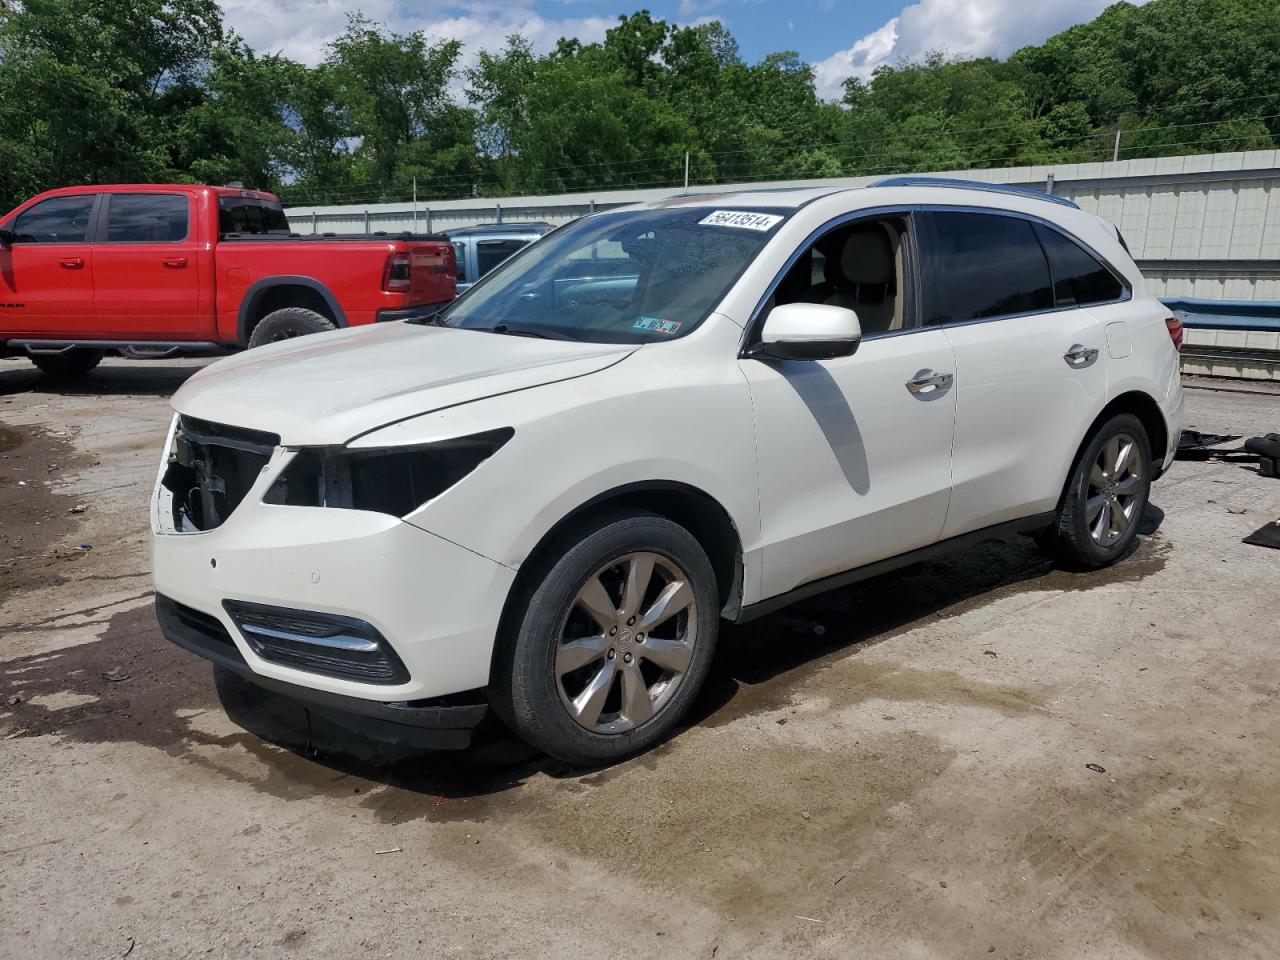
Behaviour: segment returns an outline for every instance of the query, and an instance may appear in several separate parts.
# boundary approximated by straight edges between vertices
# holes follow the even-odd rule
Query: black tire
[[[1138,418],[1131,414],[1119,414],[1099,425],[1086,439],[1073,465],[1054,524],[1037,538],[1037,542],[1048,556],[1067,567],[1080,570],[1098,569],[1109,565],[1126,555],[1137,535],[1149,497],[1152,472],[1152,459],[1150,443],[1146,429]],[[1107,540],[1107,532],[1100,541],[1090,529],[1098,523],[1089,519],[1090,488],[1094,481],[1094,466],[1114,439],[1129,437],[1136,446],[1133,456],[1137,473],[1131,502],[1116,499],[1116,491],[1125,485],[1105,487],[1094,497],[1102,496],[1104,510],[1121,509],[1111,504],[1124,504],[1121,515],[1127,517],[1125,529],[1112,540]],[[1108,491],[1112,496],[1106,503]]]
[[[698,541],[685,528],[653,513],[632,511],[610,515],[563,538],[525,590],[501,640],[489,694],[495,710],[519,737],[542,751],[575,766],[596,766],[613,762],[645,750],[666,737],[680,721],[701,689],[712,659],[719,626],[719,598],[713,568]],[[664,699],[662,679],[644,680],[643,694],[654,710],[651,717],[626,729],[601,733],[578,722],[561,696],[571,696],[569,685],[607,666],[604,656],[561,678],[556,673],[557,654],[572,623],[595,623],[578,603],[578,593],[595,577],[607,585],[610,574],[600,572],[614,562],[619,572],[630,569],[630,556],[638,554],[656,554],[654,578],[645,597],[653,597],[675,581],[665,579],[672,570],[679,571],[692,594],[694,606],[663,622],[648,639],[625,627],[611,640],[606,626],[589,626],[613,652],[605,656],[617,665],[608,675],[610,688],[596,726],[613,716],[606,703],[618,703],[615,726],[631,725],[622,702],[626,671],[635,670],[631,677],[662,670],[647,655],[657,650],[658,631],[671,631],[677,641],[693,627],[692,651],[678,682],[666,681],[671,686]],[[616,607],[625,603],[625,585],[620,582],[612,599]],[[641,612],[654,606],[648,599],[640,605]]]
[[[247,347],[253,348],[288,339],[328,331],[335,329],[335,324],[323,315],[313,310],[301,307],[286,307],[274,311],[261,319],[253,329]]]
[[[30,358],[33,364],[48,378],[59,381],[73,381],[85,376],[100,363],[104,355],[104,351],[86,348],[77,348],[58,354],[31,354]]]

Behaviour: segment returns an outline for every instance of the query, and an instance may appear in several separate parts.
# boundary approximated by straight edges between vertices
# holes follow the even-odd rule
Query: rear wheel
[[[1139,419],[1131,414],[1120,414],[1103,423],[1086,442],[1075,464],[1054,525],[1039,538],[1040,545],[1050,556],[1069,566],[1081,569],[1096,569],[1110,564],[1125,555],[1135,538],[1149,497],[1152,472],[1150,444],[1146,430]]]
[[[30,358],[33,364],[49,378],[60,381],[70,381],[78,379],[86,375],[100,363],[104,355],[103,351],[86,348],[76,348],[57,354],[31,354]]]
[[[301,307],[286,307],[274,311],[262,318],[254,328],[247,344],[251,349],[266,344],[335,329],[334,323],[316,311]]]
[[[718,594],[712,567],[698,541],[684,528],[655,514],[619,515],[571,540],[538,582],[497,666],[491,695],[498,712],[522,738],[547,753],[577,766],[613,762],[648,748],[670,732],[686,712],[701,687],[711,661],[719,625]]]

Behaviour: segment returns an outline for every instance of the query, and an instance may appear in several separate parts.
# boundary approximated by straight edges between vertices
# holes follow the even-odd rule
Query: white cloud
[[[860,39],[849,49],[839,51],[814,65],[815,75],[815,85],[819,96],[829,99],[837,99],[843,96],[842,82],[849,76],[869,77],[874,69],[892,56],[898,39],[897,29],[898,19],[894,18],[877,30]]]
[[[819,95],[828,98],[840,98],[844,79],[851,76],[869,77],[876,66],[905,59],[915,59],[938,49],[952,55],[1003,57],[1028,44],[1037,43],[1070,26],[1093,19],[1114,0],[1077,0],[1073,3],[1057,3],[1050,0],[918,0],[905,6],[900,15],[853,45],[815,64]],[[1129,0],[1139,6],[1149,0]]]
[[[401,34],[421,30],[434,39],[456,39],[465,44],[460,66],[470,66],[480,49],[499,50],[511,34],[518,33],[528,38],[537,52],[552,50],[560,37],[574,37],[586,42],[600,41],[617,20],[612,17],[589,17],[549,20],[534,12],[527,0],[485,0],[454,6],[449,3],[415,12],[413,6],[396,0],[362,0],[360,8],[368,18]],[[275,0],[269,4],[258,0],[220,0],[226,25],[242,35],[257,53],[279,53],[312,66],[324,58],[326,45],[346,30],[347,13],[355,9],[350,0]],[[456,16],[441,16],[452,11]]]

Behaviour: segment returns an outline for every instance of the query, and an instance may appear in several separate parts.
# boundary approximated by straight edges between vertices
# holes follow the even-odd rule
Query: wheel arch
[[[287,306],[297,306],[313,310],[325,316],[340,328],[348,326],[348,321],[337,299],[325,284],[312,277],[283,275],[259,279],[247,289],[241,301],[237,323],[237,343],[246,347],[255,325],[269,313]]]
[[[1169,437],[1169,428],[1158,402],[1149,394],[1140,390],[1129,390],[1111,399],[1090,423],[1078,440],[1077,448],[1067,465],[1066,473],[1063,478],[1057,509],[1061,510],[1074,471],[1090,439],[1101,425],[1118,414],[1129,413],[1138,418],[1148,435],[1152,451],[1153,480],[1158,479],[1163,468],[1164,454],[1168,449]]]
[[[1147,433],[1152,453],[1153,481],[1159,477],[1170,442],[1169,427],[1159,403],[1149,394],[1139,390],[1130,390],[1115,397],[1107,404],[1091,424],[1085,436],[1086,440],[1099,425],[1117,414],[1130,413],[1139,419]]]
[[[541,537],[519,567],[504,604],[495,647],[495,665],[505,638],[512,635],[514,621],[537,586],[537,576],[566,543],[590,525],[593,519],[627,508],[655,513],[681,525],[691,533],[706,552],[715,573],[723,618],[736,619],[742,608],[743,569],[743,548],[738,529],[728,512],[714,497],[691,485],[676,481],[648,480],[616,487],[593,496],[566,514]]]

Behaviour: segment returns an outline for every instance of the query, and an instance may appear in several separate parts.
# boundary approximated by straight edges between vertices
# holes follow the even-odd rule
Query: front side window
[[[249,199],[227,198],[219,201],[219,230],[220,234],[261,235],[291,235],[291,230],[281,204]]]
[[[855,310],[864,335],[900,330],[909,325],[906,280],[907,223],[906,219],[896,217],[879,220],[865,220],[839,226],[824,234],[803,252],[776,288],[770,306],[801,302],[840,306]]]
[[[189,206],[186,196],[167,194],[115,194],[110,196],[107,212],[107,230],[106,241],[110,243],[171,243],[183,240],[188,236]]]
[[[1048,257],[1054,288],[1056,306],[1083,306],[1120,300],[1124,294],[1124,285],[1111,271],[1077,243],[1061,233],[1049,227],[1037,224],[1035,230]]]
[[[789,210],[714,211],[704,207],[684,206],[612,213],[588,217],[557,230],[510,258],[437,316],[434,321],[444,326],[593,342],[628,343],[658,342],[687,334],[706,318],[789,215]]]
[[[18,215],[13,221],[12,230],[17,241],[23,243],[85,243],[95,200],[95,195],[68,197],[56,197],[44,200]]]
[[[1049,266],[1031,222],[1018,218],[985,213],[935,212],[928,215],[929,256],[933,273],[933,294],[925,315],[928,324],[944,324],[1052,309],[1054,305]]]

